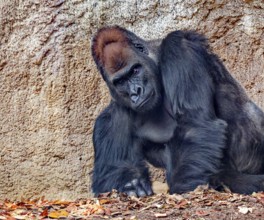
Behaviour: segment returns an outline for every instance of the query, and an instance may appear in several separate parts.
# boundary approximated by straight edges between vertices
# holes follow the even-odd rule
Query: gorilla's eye
[[[136,75],[139,73],[139,69],[140,68],[136,67],[133,69],[133,74]]]
[[[142,44],[136,43],[134,45],[137,50],[143,53],[147,53],[146,54],[148,53],[146,49]]]
[[[133,65],[129,72],[130,77],[131,76],[135,76],[139,74],[140,73],[141,65],[142,64],[137,64]]]

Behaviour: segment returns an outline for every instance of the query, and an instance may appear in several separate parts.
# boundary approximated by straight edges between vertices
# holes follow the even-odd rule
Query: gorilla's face
[[[116,73],[115,74],[111,81],[112,87],[115,91],[115,93],[118,97],[118,100],[121,101],[126,106],[138,112],[145,112],[150,110],[155,107],[159,99],[160,95],[159,86],[152,69],[147,65],[141,64],[137,62],[133,62],[126,66]]]
[[[102,51],[102,55],[104,74],[107,84],[111,92],[112,97],[119,103],[137,112],[142,113],[148,112],[156,106],[160,99],[160,83],[158,79],[158,67],[154,60],[149,56],[149,49],[144,41],[135,43],[119,40],[117,41],[112,41],[105,45]]]

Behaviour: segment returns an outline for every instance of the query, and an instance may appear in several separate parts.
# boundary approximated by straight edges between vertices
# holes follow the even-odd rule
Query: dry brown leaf
[[[17,220],[23,220],[28,219],[28,217],[24,215],[17,215],[15,214],[11,216]]]
[[[176,194],[172,194],[174,195],[169,195],[169,199],[170,198],[174,199],[178,201],[184,200],[184,197],[182,195]]]
[[[44,209],[40,214],[41,217],[45,217],[48,216],[48,209]]]
[[[10,202],[5,202],[4,205],[8,208],[6,209],[13,210],[14,210],[18,208],[19,207],[15,204]]]
[[[110,214],[112,215],[110,216],[115,216],[120,215],[123,213],[121,212],[114,212]],[[129,211],[129,213],[130,213],[130,212]]]
[[[66,201],[56,200],[50,203],[53,205],[68,205],[72,202]]]
[[[53,211],[48,214],[48,217],[53,218],[57,218],[68,217],[69,213],[67,211],[63,210],[56,210],[58,211]]]
[[[264,203],[264,192],[259,192],[261,193],[253,193],[252,196],[256,197],[263,205]]]
[[[96,208],[95,208],[91,210],[91,214],[97,214],[101,215],[105,213],[105,211],[102,207],[98,207]]]
[[[203,194],[205,190],[208,190],[209,188],[209,186],[207,185],[201,185],[197,186],[197,187],[193,192],[196,194]]]
[[[176,208],[181,209],[185,209],[187,207],[188,203],[188,201],[184,199],[185,200],[180,201],[179,203],[175,205]]]
[[[206,216],[210,215],[210,213],[206,211],[202,210],[197,210],[196,213],[196,215],[201,216]]]
[[[16,218],[8,216],[7,215],[6,220],[16,220]]]
[[[99,199],[99,204],[101,205],[111,203],[111,200],[107,199]]]
[[[72,203],[70,204],[66,207],[66,212],[67,210],[70,214],[70,212],[74,212],[74,211],[78,210],[78,208],[76,204]]]
[[[111,215],[111,210],[109,208],[105,208],[104,211],[106,215]]]
[[[26,214],[27,216],[27,214],[26,210],[22,209],[18,209],[14,210],[11,214],[11,216],[17,219],[22,220],[27,218]]]
[[[206,200],[204,203],[205,206],[212,206],[214,202],[209,200]]]

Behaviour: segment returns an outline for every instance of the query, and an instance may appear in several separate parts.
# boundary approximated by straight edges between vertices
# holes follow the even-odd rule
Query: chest
[[[174,134],[174,132],[177,126],[177,122],[165,111],[167,110],[163,110],[161,111],[154,113],[156,114],[151,114],[144,118],[138,121],[136,121],[137,125],[135,131],[137,136],[143,139],[157,143],[166,143],[173,138]]]

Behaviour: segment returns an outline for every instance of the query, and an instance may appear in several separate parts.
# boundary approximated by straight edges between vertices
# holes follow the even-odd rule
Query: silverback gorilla
[[[97,66],[110,91],[112,99],[109,105],[98,117],[95,124],[93,137],[95,156],[92,188],[96,196],[100,193],[116,189],[129,195],[142,196],[153,194],[146,160],[155,166],[166,169],[166,177],[170,193],[182,193],[195,189],[198,185],[207,184],[217,189],[224,185],[228,186],[231,191],[246,194],[264,190],[264,114],[246,95],[242,88],[226,69],[216,55],[211,52],[206,39],[202,35],[189,31],[175,31],[168,34],[164,39],[145,41],[131,32],[118,26],[101,28],[94,37],[92,45],[92,55]]]

